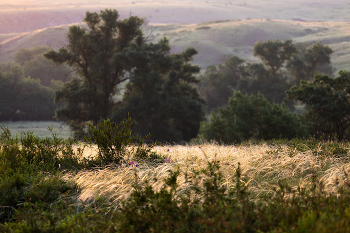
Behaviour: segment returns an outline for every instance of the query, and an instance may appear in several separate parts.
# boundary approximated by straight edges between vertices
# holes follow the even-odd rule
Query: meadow
[[[118,168],[108,167],[103,169],[90,171],[80,171],[74,174],[69,172],[64,175],[64,179],[73,180],[83,189],[77,198],[83,201],[92,201],[98,197],[102,197],[118,206],[122,200],[129,196],[132,190],[135,168],[140,179],[144,182],[149,182],[155,190],[159,191],[164,184],[165,179],[168,175],[168,170],[173,170],[178,167],[181,174],[178,178],[179,190],[186,189],[185,174],[191,173],[191,170],[201,170],[205,168],[208,162],[218,161],[221,167],[219,171],[223,173],[224,181],[223,185],[234,187],[233,175],[239,163],[242,170],[242,177],[248,178],[244,183],[256,197],[270,193],[278,186],[278,181],[286,181],[295,191],[299,187],[309,189],[312,185],[312,175],[317,174],[319,181],[323,183],[327,192],[336,192],[338,187],[348,181],[347,175],[350,171],[350,162],[347,154],[338,155],[333,153],[329,147],[335,142],[329,141],[324,143],[320,140],[312,150],[307,144],[301,145],[304,147],[301,151],[291,145],[282,144],[276,145],[264,142],[241,145],[219,145],[215,143],[204,143],[200,145],[168,145],[155,147],[154,151],[170,161],[161,165],[141,164],[137,167],[126,164]],[[83,156],[95,156],[98,150],[97,146],[87,148]],[[347,150],[350,145],[344,143],[339,145]],[[156,183],[152,180],[157,177]]]
[[[62,138],[67,139],[71,136],[71,132],[68,125],[64,122],[52,121],[11,121],[13,122],[7,121],[3,121],[5,122],[0,122],[0,125],[3,125],[8,128],[11,132],[13,136],[17,136],[20,137],[21,133],[24,132],[31,131],[36,136],[40,138],[52,137],[50,130],[49,132],[47,129],[48,126],[52,126],[54,131],[58,133],[58,137]]]
[[[350,179],[349,142],[339,142],[331,137],[285,140],[281,139],[266,142],[248,141],[234,145],[223,145],[218,142],[206,142],[198,140],[186,145],[164,145],[146,144],[139,138],[137,143],[125,126],[123,122],[116,128],[105,128],[101,131],[93,131],[93,141],[78,142],[60,139],[54,132],[51,138],[40,138],[25,132],[19,140],[11,137],[11,132],[2,126],[0,158],[0,205],[2,209],[0,213],[0,231],[5,232],[175,232],[306,232],[328,232],[335,228],[340,232],[347,232],[350,228],[348,221],[350,197]]]

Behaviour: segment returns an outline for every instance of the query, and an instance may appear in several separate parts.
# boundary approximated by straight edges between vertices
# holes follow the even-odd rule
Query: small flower
[[[130,163],[131,166],[135,164],[132,160]]]
[[[322,142],[325,143],[324,139]]]
[[[170,162],[170,160],[171,159],[167,158],[166,157],[165,162]]]
[[[167,152],[171,151],[169,150],[171,149],[167,149]]]
[[[215,143],[218,145],[218,142]]]
[[[206,142],[207,144],[207,139]]]
[[[136,164],[136,168],[137,167],[140,165]]]

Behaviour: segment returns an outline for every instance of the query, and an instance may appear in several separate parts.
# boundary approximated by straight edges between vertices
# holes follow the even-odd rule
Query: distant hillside
[[[102,1],[98,0],[62,0],[58,1],[38,0],[0,0],[0,34],[29,32],[34,30],[74,23],[80,23],[84,17],[86,11],[98,11],[108,8],[117,9],[123,19],[131,14],[146,18],[151,23],[168,23],[172,24],[177,23],[194,24],[216,20],[231,20],[252,18],[253,19],[269,19],[303,21],[314,22],[318,21],[337,22],[350,22],[350,15],[348,11],[350,4],[348,0],[338,0],[334,1],[326,0],[244,0],[239,1],[235,0],[173,0],[169,1],[159,0],[106,0]]]
[[[156,42],[164,36],[168,37],[172,46],[172,52],[179,52],[190,46],[195,47],[198,51],[198,55],[195,56],[193,63],[199,65],[203,68],[221,63],[231,56],[235,55],[252,62],[258,60],[253,57],[253,46],[256,41],[262,42],[267,40],[281,39],[279,40],[293,39],[294,42],[314,42],[319,41],[330,46],[334,51],[331,62],[337,70],[345,69],[350,71],[350,23],[326,22],[304,22],[273,20],[250,20],[216,21],[197,24],[149,24],[143,27],[144,33],[151,42]],[[66,45],[67,41],[66,36],[70,25],[63,25],[63,26],[47,28],[26,33],[4,34],[0,34],[0,62],[4,62],[11,61],[15,53],[21,48],[29,48],[39,45],[49,45],[55,50]],[[149,35],[151,29],[157,28]]]

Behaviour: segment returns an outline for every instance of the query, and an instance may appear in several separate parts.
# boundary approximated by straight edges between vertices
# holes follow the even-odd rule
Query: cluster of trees
[[[62,86],[64,81],[69,81],[71,77],[71,69],[67,66],[62,66],[58,67],[52,62],[46,59],[43,54],[51,49],[47,46],[40,46],[30,49],[20,49],[14,57],[15,63],[0,63],[0,121],[7,121],[26,120],[30,121],[39,120],[53,120],[54,112],[56,108],[53,102],[53,92]]]
[[[188,141],[196,137],[201,128],[203,136],[207,139],[213,139],[227,143],[240,142],[251,138],[262,139],[305,137],[316,132],[327,134],[337,133],[339,139],[347,138],[350,124],[350,106],[349,102],[350,90],[350,73],[342,71],[336,79],[332,77],[334,70],[330,63],[331,48],[320,43],[308,44],[293,44],[292,40],[257,42],[254,47],[254,55],[261,59],[261,63],[249,63],[235,56],[230,58],[223,64],[208,67],[203,75],[199,75],[200,68],[189,63],[197,52],[194,48],[188,48],[179,54],[170,54],[170,45],[168,39],[164,38],[155,43],[149,43],[141,30],[143,19],[133,16],[120,21],[117,10],[104,10],[100,14],[87,12],[84,20],[88,28],[73,26],[69,29],[67,46],[55,51],[45,47],[37,47],[33,49],[22,49],[15,55],[15,63],[0,65],[0,120],[11,119],[39,120],[48,119],[55,114],[55,119],[66,121],[78,139],[89,133],[87,126],[90,122],[94,126],[109,118],[116,123],[131,116],[133,134],[151,135],[149,139],[170,142]],[[306,105],[306,110],[302,116],[291,113],[296,100]],[[212,111],[209,121],[205,122],[205,106],[208,113]]]
[[[206,108],[207,112],[216,111],[220,107],[227,105],[228,100],[233,94],[236,89],[245,94],[258,94],[259,91],[271,104],[276,103],[280,104],[284,101],[287,106],[293,111],[294,106],[294,102],[285,100],[286,96],[286,92],[293,84],[298,85],[301,80],[311,81],[313,77],[314,73],[321,72],[332,76],[334,70],[331,65],[330,58],[332,52],[331,48],[320,43],[311,44],[293,44],[291,39],[283,42],[278,40],[272,41],[269,40],[265,42],[257,42],[254,46],[254,55],[260,59],[262,63],[249,63],[235,56],[230,58],[223,64],[207,67],[204,74],[200,77],[202,81],[198,87],[202,96],[207,100]]]
[[[312,81],[301,80],[300,85],[291,87],[287,92],[288,99],[300,101],[306,105],[306,110],[301,116],[291,113],[284,104],[270,104],[260,93],[257,95],[244,95],[240,92],[236,91],[226,107],[219,109],[218,113],[213,112],[209,122],[204,124],[202,130],[205,138],[219,140],[225,143],[240,142],[251,138],[269,140],[269,139],[284,138],[306,137],[310,135],[320,136],[331,136],[340,140],[346,139],[350,139],[350,72],[340,71],[338,77],[334,78],[320,73],[315,75]]]
[[[68,35],[68,45],[56,51],[51,50],[43,55],[59,65],[66,64],[72,67],[78,76],[63,85],[61,89],[55,92],[54,98],[56,104],[64,104],[56,110],[56,119],[66,120],[77,138],[87,134],[87,121],[95,126],[102,120],[109,118],[117,122],[129,115],[133,122],[133,134],[150,134],[153,140],[176,142],[193,138],[197,136],[200,126],[200,121],[204,120],[204,100],[200,97],[196,88],[191,85],[200,81],[193,75],[199,72],[200,68],[189,63],[197,52],[194,48],[189,48],[178,54],[170,54],[170,42],[165,38],[155,44],[147,42],[147,38],[143,34],[141,28],[143,20],[134,16],[118,21],[119,15],[116,10],[104,10],[100,14],[87,12],[84,20],[88,27],[87,30],[77,26],[70,27]],[[120,102],[116,97],[120,92],[123,85],[125,86],[123,98]]]

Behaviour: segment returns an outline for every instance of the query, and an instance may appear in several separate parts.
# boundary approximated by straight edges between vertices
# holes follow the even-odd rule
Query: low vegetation
[[[19,137],[11,138],[11,133],[6,127],[2,127],[0,161],[0,193],[1,197],[0,228],[2,232],[178,232],[303,232],[307,230],[315,232],[328,232],[335,229],[339,232],[345,232],[349,227],[348,219],[350,196],[349,188],[350,184],[349,178],[350,166],[348,158],[349,142],[338,142],[334,136],[323,136],[319,138],[274,140],[263,142],[246,141],[240,144],[230,145],[221,145],[214,141],[183,146],[157,145],[145,144],[141,138],[134,138],[130,133],[130,118],[117,125],[106,121],[92,129],[92,136],[83,143],[59,139],[54,132],[51,138],[39,139],[29,132],[24,133]]]

